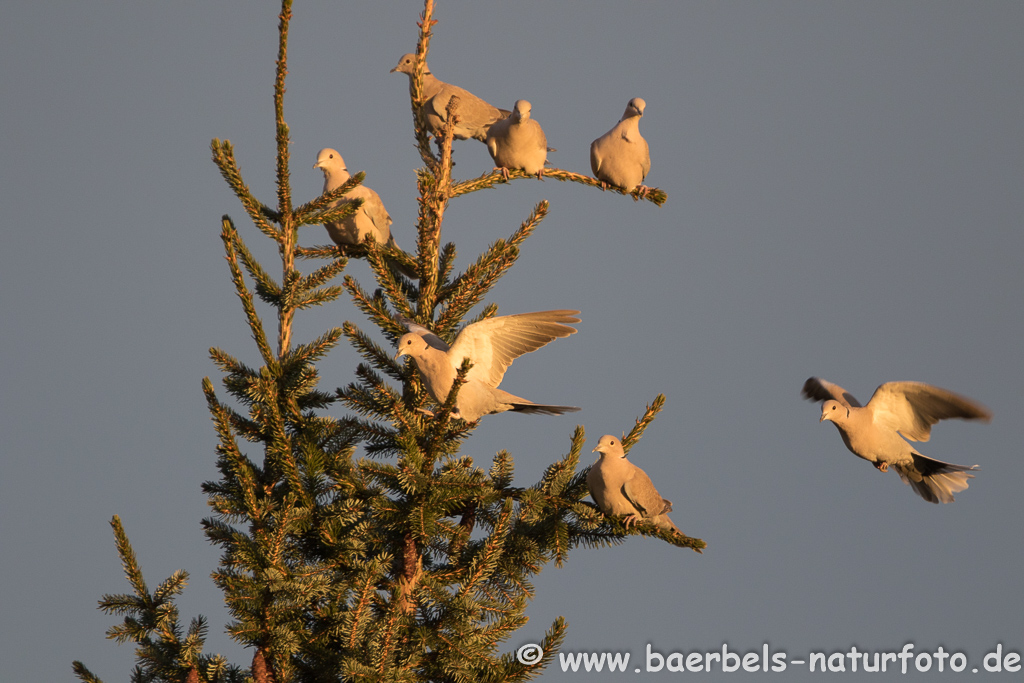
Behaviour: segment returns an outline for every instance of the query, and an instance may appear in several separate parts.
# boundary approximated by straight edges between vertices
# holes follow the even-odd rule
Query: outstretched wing
[[[848,408],[853,407],[861,407],[860,403],[848,392],[838,385],[818,377],[810,377],[805,383],[802,389],[802,394],[807,400],[816,401],[820,401],[835,400],[844,405]]]
[[[557,338],[566,337],[577,331],[565,323],[580,323],[577,310],[554,310],[495,317],[470,324],[460,332],[447,354],[454,367],[459,367],[466,356],[474,364],[466,379],[474,379],[494,389],[499,385],[508,366],[519,356],[538,349]]]
[[[940,420],[954,418],[989,421],[992,415],[984,406],[950,391],[919,382],[889,382],[878,386],[867,406],[872,412],[874,424],[897,431],[907,439],[924,442],[929,440],[931,427]]]

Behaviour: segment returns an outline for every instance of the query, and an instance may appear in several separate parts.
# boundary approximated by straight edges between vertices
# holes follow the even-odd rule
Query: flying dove
[[[350,190],[331,205],[336,208],[357,199],[362,199],[363,203],[356,211],[338,222],[325,223],[324,226],[333,242],[339,245],[360,245],[368,234],[379,244],[397,248],[390,232],[391,218],[377,193],[365,185],[361,184]],[[341,155],[335,149],[323,148],[318,154],[314,169],[320,169],[324,176],[323,193],[336,189],[349,180],[351,176]],[[417,274],[402,264],[393,263],[407,277],[416,278]]]
[[[436,402],[442,403],[446,400],[464,358],[469,358],[473,365],[459,391],[453,415],[473,422],[484,415],[512,410],[517,412],[556,415],[580,410],[576,407],[539,404],[498,389],[506,370],[515,358],[540,348],[555,339],[573,334],[577,331],[564,323],[577,323],[580,319],[573,317],[580,311],[554,310],[489,318],[468,325],[461,330],[451,347],[424,327],[402,320],[410,331],[399,339],[396,359],[406,355],[412,357],[427,389]]]
[[[594,175],[605,184],[610,184],[629,192],[638,187],[642,196],[649,189],[641,184],[650,170],[650,156],[647,141],[641,136],[638,126],[646,105],[643,99],[637,97],[630,100],[621,119],[613,128],[592,142],[590,150],[591,166]]]
[[[860,403],[842,387],[817,377],[811,377],[804,384],[802,392],[806,400],[823,401],[820,421],[830,420],[834,423],[848,449],[884,473],[891,464],[905,483],[910,485],[917,494],[931,503],[954,501],[953,493],[966,489],[973,474],[967,473],[978,467],[952,464],[929,458],[917,452],[907,440],[925,442],[929,440],[932,425],[943,419],[954,418],[990,421],[991,413],[978,403],[943,389],[918,382],[887,382],[877,388],[866,406],[861,407]]]
[[[424,61],[422,90],[423,100],[422,110],[429,129],[437,138],[441,136],[446,120],[448,102],[454,94],[460,98],[456,115],[458,120],[453,129],[453,134],[456,139],[465,139],[474,138],[481,141],[486,141],[487,132],[492,124],[508,116],[510,112],[499,109],[461,88],[444,82],[435,77]],[[416,54],[404,54],[390,73],[398,72],[408,75],[411,93],[415,74]]]
[[[519,169],[530,175],[536,174],[538,178],[542,177],[548,149],[546,137],[539,123],[531,117],[531,103],[525,100],[517,100],[510,116],[495,123],[490,127],[486,140],[486,144],[497,168],[501,170],[505,179],[509,178],[508,169]]]
[[[654,486],[649,476],[640,468],[626,459],[626,454],[619,439],[612,435],[604,435],[592,452],[600,452],[598,462],[591,466],[586,479],[591,496],[605,515],[610,516],[626,515],[624,522],[627,527],[642,521],[652,522],[660,528],[677,533],[681,533],[667,515],[672,509],[671,502],[662,498]]]

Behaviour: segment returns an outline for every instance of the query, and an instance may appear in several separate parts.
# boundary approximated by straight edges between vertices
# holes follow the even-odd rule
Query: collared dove
[[[338,207],[357,199],[362,199],[363,203],[356,211],[339,222],[324,223],[324,226],[333,242],[339,245],[360,245],[367,235],[371,235],[378,244],[398,248],[390,232],[391,218],[377,193],[367,186],[360,184],[350,190],[332,204],[332,207]],[[314,169],[320,169],[324,176],[323,193],[339,188],[351,178],[343,158],[335,149],[323,148],[318,154]],[[418,274],[403,264],[388,260],[407,277],[416,278]]]
[[[590,150],[591,166],[594,175],[605,184],[613,185],[629,192],[639,187],[642,195],[649,189],[641,184],[650,170],[650,157],[648,143],[641,135],[638,128],[640,119],[643,115],[646,105],[642,98],[637,97],[630,100],[621,119],[612,129],[592,142]]]
[[[328,223],[324,226],[332,240],[339,245],[359,245],[367,235],[372,235],[377,244],[385,245],[390,237],[390,227],[392,220],[377,193],[361,183],[349,191],[332,205],[337,207],[356,199],[363,199],[362,206],[339,223]],[[341,155],[335,149],[323,148],[318,154],[314,169],[320,169],[324,176],[323,193],[336,189],[349,180],[351,176]]]
[[[917,382],[890,382],[880,385],[864,407],[842,387],[817,377],[811,377],[804,384],[802,392],[806,400],[823,401],[820,421],[828,420],[834,423],[848,449],[884,473],[891,464],[905,483],[910,485],[917,494],[931,503],[954,501],[953,493],[966,489],[973,474],[967,473],[978,467],[952,464],[926,457],[915,450],[907,440],[925,442],[929,440],[932,425],[943,419],[954,418],[989,421],[992,413],[978,403],[943,389]]]
[[[437,137],[441,137],[447,116],[447,105],[453,95],[460,97],[456,115],[458,120],[454,127],[453,134],[456,139],[466,139],[473,138],[485,142],[488,130],[492,124],[508,116],[510,112],[499,109],[460,87],[443,82],[435,77],[424,62],[422,91],[423,101],[423,112],[429,129]],[[408,75],[411,89],[415,76],[416,54],[404,54],[390,73],[398,72]]]
[[[425,328],[408,321],[403,321],[410,331],[399,339],[396,359],[407,355],[412,357],[427,389],[436,402],[442,403],[446,400],[464,358],[469,358],[473,365],[458,393],[454,415],[473,422],[484,415],[508,411],[555,415],[580,410],[576,407],[539,404],[498,389],[506,370],[515,358],[540,348],[555,339],[573,334],[577,331],[564,323],[577,323],[580,319],[573,317],[580,311],[554,310],[489,318],[468,325],[460,331],[451,347]]]
[[[654,486],[649,476],[640,468],[626,459],[626,454],[619,439],[612,435],[604,435],[592,452],[600,452],[599,460],[589,469],[586,480],[591,496],[606,516],[626,516],[624,521],[627,527],[642,520],[652,522],[660,528],[677,533],[681,533],[667,515],[672,509],[671,502],[662,498]]]
[[[495,123],[490,127],[486,140],[487,147],[497,168],[501,170],[506,180],[508,180],[508,169],[519,169],[528,174],[542,177],[548,149],[546,137],[539,123],[531,117],[531,103],[525,100],[517,100],[510,116]]]

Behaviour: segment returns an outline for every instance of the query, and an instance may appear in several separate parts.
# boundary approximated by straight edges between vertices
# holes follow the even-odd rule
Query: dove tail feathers
[[[968,489],[970,479],[975,477],[971,472],[978,467],[951,464],[914,454],[914,465],[910,467],[896,467],[897,471],[903,481],[912,487],[915,492],[930,503],[947,503],[955,501],[953,494]]]
[[[553,405],[537,404],[529,402],[511,403],[511,410],[514,412],[519,412],[527,414],[560,415],[569,412],[576,412],[581,409],[577,407]]]
[[[912,487],[916,493],[926,500],[932,503],[947,503],[955,501],[953,494],[968,488],[968,480],[975,476],[962,471],[944,474],[938,474],[927,477],[920,481],[906,480]]]
[[[921,475],[926,477],[936,474],[943,474],[976,470],[978,465],[967,466],[950,463],[934,459],[916,453],[912,454],[914,467]]]

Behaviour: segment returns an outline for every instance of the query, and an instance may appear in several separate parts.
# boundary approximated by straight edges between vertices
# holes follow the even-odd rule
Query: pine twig
[[[423,109],[424,100],[423,95],[423,77],[426,65],[426,58],[429,51],[429,44],[432,34],[431,27],[437,23],[433,18],[433,0],[426,0],[423,12],[417,25],[420,28],[416,52],[417,57],[414,74],[410,82],[410,97],[414,123],[414,133],[417,143],[417,147],[424,162],[429,168],[436,167],[438,159],[430,148],[430,138]]]
[[[288,164],[290,156],[289,145],[289,128],[284,119],[283,103],[287,70],[288,33],[292,14],[292,0],[283,0],[279,17],[279,49],[276,64],[276,75],[274,89],[277,153],[276,157],[278,197],[279,203],[278,211],[283,216],[288,216],[292,212],[289,168]]]
[[[665,401],[665,396],[662,394],[658,394],[652,403],[647,406],[643,416],[636,419],[635,425],[628,434],[622,437],[622,445],[624,452],[628,455],[629,451],[632,447],[641,437],[646,429],[662,409]]]
[[[551,178],[556,180],[574,182],[630,196],[636,201],[643,199],[660,206],[664,205],[667,200],[667,193],[657,188],[647,188],[645,193],[638,188],[628,192],[620,188],[612,186],[603,187],[601,181],[595,178],[577,173],[556,168],[546,168],[543,174],[544,178]],[[475,178],[452,183],[451,197],[495,186],[506,182],[502,173],[498,169]],[[509,169],[509,179],[537,179],[536,176],[517,169]]]
[[[235,159],[233,147],[230,141],[215,139],[211,141],[212,158],[222,176],[239,199],[250,218],[259,230],[275,241],[280,242],[282,238],[282,233],[268,222],[268,218],[274,221],[278,219],[277,213],[257,200],[243,180],[237,163]]]
[[[439,248],[442,224],[451,192],[452,144],[459,100],[458,96],[451,96],[447,106],[447,118],[442,137],[441,156],[432,175],[432,181],[428,191],[421,179],[421,212],[418,237],[419,271],[422,276],[418,304],[418,313],[431,315],[437,302],[440,252]]]

